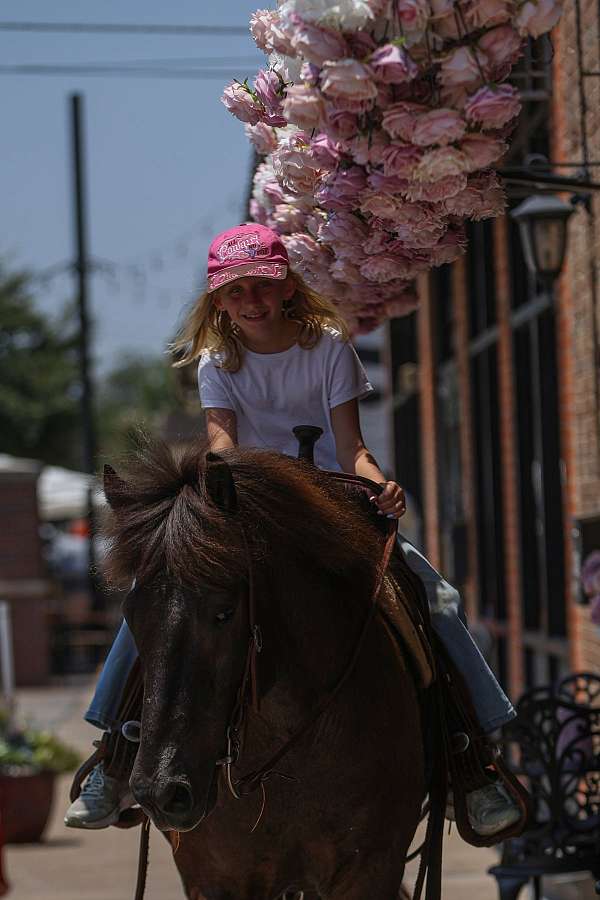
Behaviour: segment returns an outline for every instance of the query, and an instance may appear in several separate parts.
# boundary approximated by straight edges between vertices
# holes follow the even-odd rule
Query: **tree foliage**
[[[76,334],[67,312],[54,320],[37,309],[33,297],[31,276],[25,272],[10,272],[0,261],[0,451],[17,456],[40,459],[46,462],[75,467],[81,466],[81,432],[79,408],[79,383]]]

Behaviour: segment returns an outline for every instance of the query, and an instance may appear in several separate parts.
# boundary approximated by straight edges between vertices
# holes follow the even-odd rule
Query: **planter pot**
[[[55,774],[50,771],[27,775],[10,775],[0,774],[0,807],[4,832],[5,843],[21,843],[38,842],[42,836],[50,814],[54,792]]]

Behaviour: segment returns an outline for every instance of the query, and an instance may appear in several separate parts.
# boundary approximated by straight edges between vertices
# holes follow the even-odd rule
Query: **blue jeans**
[[[410,568],[422,580],[430,607],[432,626],[470,690],[472,701],[480,724],[485,732],[490,732],[504,725],[516,715],[515,711],[468,632],[460,595],[431,565],[427,560],[409,541],[399,534],[398,540]],[[120,727],[117,716],[124,684],[137,656],[135,642],[127,624],[123,622],[106,660],[91,704],[84,719],[104,731]]]

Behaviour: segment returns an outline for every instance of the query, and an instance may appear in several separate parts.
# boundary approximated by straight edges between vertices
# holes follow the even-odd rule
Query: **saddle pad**
[[[411,613],[409,609],[410,599],[393,577],[388,574],[385,579],[378,600],[378,609],[380,614],[389,627],[393,637],[398,645],[400,650],[409,654],[417,679],[417,686],[422,689],[428,688],[434,680],[434,659],[432,649],[425,635],[423,628],[415,621],[418,617],[418,611]]]

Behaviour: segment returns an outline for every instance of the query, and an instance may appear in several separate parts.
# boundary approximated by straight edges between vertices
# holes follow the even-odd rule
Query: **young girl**
[[[178,366],[199,359],[199,387],[211,449],[218,451],[237,445],[270,448],[296,457],[298,444],[291,430],[298,424],[317,425],[324,431],[315,448],[315,462],[320,468],[358,474],[384,486],[376,501],[379,514],[398,519],[405,511],[404,492],[398,483],[386,479],[361,437],[358,400],[373,390],[336,311],[292,272],[281,236],[259,224],[243,224],[216,236],[209,249],[207,290],[197,302],[173,347],[183,353]],[[484,732],[492,732],[514,717],[514,710],[469,635],[458,592],[437,573],[415,547],[400,535],[399,542],[410,568],[422,579],[429,602],[433,627],[470,688],[473,704]],[[104,730],[122,726],[116,719],[123,684],[137,654],[128,625],[123,624],[109,655],[86,719]],[[90,775],[78,800],[69,808],[64,822],[75,827],[100,828],[112,823],[131,801],[127,784],[119,784],[104,774],[101,763]],[[491,785],[468,794],[467,805],[472,828],[483,836],[500,832],[519,818],[520,812],[500,786]]]

